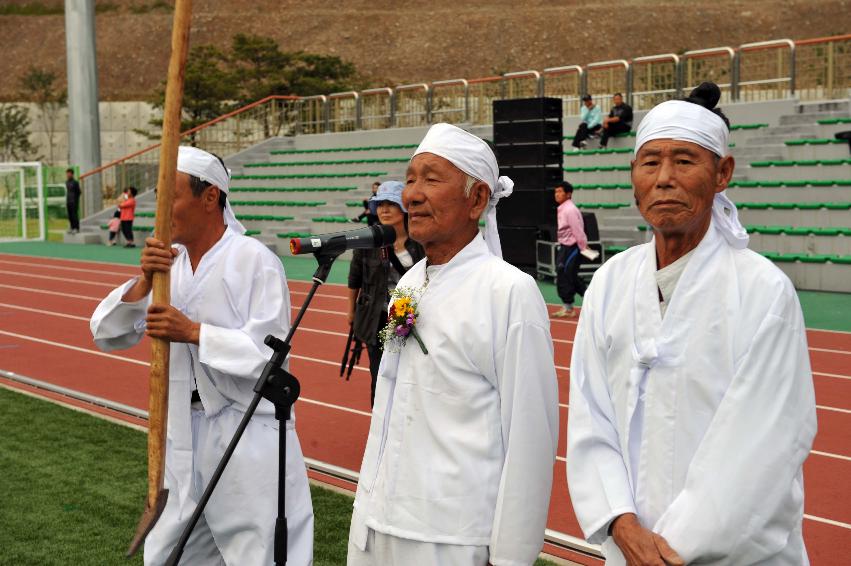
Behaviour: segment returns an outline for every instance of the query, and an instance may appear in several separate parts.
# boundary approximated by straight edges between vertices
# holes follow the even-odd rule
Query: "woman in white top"
[[[407,236],[407,213],[403,205],[401,196],[404,185],[398,181],[387,181],[380,185],[377,192],[369,201],[370,208],[382,224],[392,226],[396,232],[396,239],[393,246],[377,249],[354,250],[348,281],[349,293],[349,304],[348,319],[353,328],[355,337],[366,345],[370,363],[371,383],[371,406],[374,400],[375,387],[382,351],[378,336],[379,330],[386,324],[389,296],[403,274],[425,256],[422,246]]]

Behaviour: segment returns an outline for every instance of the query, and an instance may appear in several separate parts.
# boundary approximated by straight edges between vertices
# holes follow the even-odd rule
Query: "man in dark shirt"
[[[70,227],[68,232],[72,234],[79,232],[79,219],[78,210],[81,193],[80,183],[74,177],[74,170],[70,168],[65,171],[67,179],[65,184],[66,188],[66,204],[69,223]]]
[[[613,105],[607,118],[604,118],[602,126],[602,133],[600,143],[600,148],[606,148],[609,138],[621,133],[625,133],[631,130],[633,118],[633,110],[629,105],[625,104],[621,93],[616,93],[613,97]]]

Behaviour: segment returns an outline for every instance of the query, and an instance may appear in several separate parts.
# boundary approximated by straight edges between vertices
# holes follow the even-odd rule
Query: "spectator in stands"
[[[631,130],[633,119],[633,111],[630,105],[625,104],[621,93],[616,93],[613,97],[613,105],[608,116],[603,120],[600,147],[606,149],[609,138]]]
[[[372,195],[370,199],[365,199],[362,201],[363,209],[360,215],[353,220],[353,221],[361,223],[365,217],[367,223],[370,227],[378,222],[378,217],[375,212],[370,206],[370,202],[375,196],[381,183],[377,181],[372,184]]]
[[[572,318],[576,316],[574,308],[575,294],[584,295],[586,287],[585,282],[579,277],[579,268],[582,258],[581,251],[587,248],[587,239],[584,229],[584,224],[581,212],[572,201],[573,187],[569,182],[564,181],[554,188],[554,198],[558,205],[557,216],[558,251],[556,258],[556,264],[557,274],[556,279],[558,295],[563,304],[562,308],[552,315],[559,318],[565,317]]]
[[[575,148],[580,149],[586,147],[588,138],[599,133],[602,127],[602,119],[601,112],[598,106],[594,103],[590,94],[585,94],[581,99],[583,104],[580,117],[581,121],[574,136],[572,144]]]
[[[118,206],[120,211],[121,229],[127,244],[123,247],[130,248],[135,248],[133,233],[133,224],[135,217],[135,213],[137,189],[131,186],[124,190],[121,201]]]
[[[358,249],[354,250],[348,278],[349,298],[348,322],[353,328],[355,337],[367,346],[371,379],[371,407],[374,402],[375,389],[382,350],[377,334],[386,323],[390,294],[403,274],[425,256],[422,246],[408,237],[407,228],[408,221],[407,212],[402,202],[403,183],[396,181],[388,181],[381,184],[369,203],[370,208],[376,212],[380,224],[392,226],[397,233],[394,245],[379,249]]]
[[[81,190],[79,182],[74,177],[74,170],[69,167],[66,171],[66,205],[68,218],[70,227],[68,231],[69,234],[75,234],[79,232],[79,205],[81,194]]]
[[[120,209],[116,209],[113,216],[110,220],[108,224],[109,239],[108,246],[112,246],[116,245],[117,237],[121,226],[120,213]]]
[[[500,174],[494,153],[483,140],[453,125],[441,123],[431,127],[408,165],[403,201],[410,216],[410,235],[423,245],[427,258],[414,265],[398,283],[416,303],[415,332],[399,333],[386,344],[380,367],[372,418],[360,476],[348,544],[348,566],[532,565],[543,545],[558,435],[558,395],[547,309],[534,279],[502,260],[496,221],[497,200],[512,192],[513,182]],[[478,221],[486,216],[485,237],[480,234]],[[409,302],[399,299],[407,314]]]
[[[734,174],[734,159],[728,155],[729,122],[716,107],[721,89],[705,82],[686,99],[664,102],[650,111],[638,126],[631,174],[638,210],[654,231],[654,240],[616,255],[596,272],[584,301],[572,352],[568,422],[567,472],[572,506],[588,541],[602,544],[607,560],[617,564],[730,564],[809,565],[802,535],[805,496],[802,469],[816,434],[816,408],[804,320],[796,291],[782,270],[747,247],[748,237],[725,190]]]

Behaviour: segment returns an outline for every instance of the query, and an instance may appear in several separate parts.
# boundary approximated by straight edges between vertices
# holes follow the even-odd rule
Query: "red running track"
[[[147,341],[131,350],[104,354],[93,345],[87,321],[101,298],[138,271],[132,266],[0,254],[0,369],[16,373],[146,410],[149,349]],[[328,284],[320,290],[294,341],[291,369],[302,382],[302,398],[296,407],[299,434],[306,457],[358,471],[369,424],[369,375],[365,366],[356,369],[349,383],[338,378],[339,364],[345,341],[345,287]],[[851,461],[851,334],[809,329],[808,334],[818,405],[819,431],[812,454],[805,464],[806,498],[805,537],[812,565],[844,565],[851,552]],[[569,500],[565,476],[565,432],[561,432],[548,523],[550,529],[581,537]],[[569,361],[576,324],[572,321],[552,320],[561,403],[561,431],[565,430],[567,417]],[[300,305],[310,285],[306,282],[290,281],[293,304]]]

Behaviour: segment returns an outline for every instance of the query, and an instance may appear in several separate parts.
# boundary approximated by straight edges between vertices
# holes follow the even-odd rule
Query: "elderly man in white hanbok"
[[[795,290],[785,275],[767,259],[746,248],[748,238],[725,191],[734,171],[734,159],[727,155],[729,126],[715,106],[721,94],[716,85],[704,82],[686,100],[661,103],[642,120],[637,133],[632,177],[638,209],[653,230],[654,240],[616,255],[596,273],[584,301],[572,357],[567,464],[568,483],[574,510],[588,541],[602,543],[608,564],[807,565],[808,561],[802,537],[804,489],[802,470],[816,431],[815,401],[803,317]]]
[[[502,260],[495,222],[495,201],[511,192],[513,182],[499,175],[495,155],[483,140],[454,126],[439,123],[430,129],[409,164],[403,198],[409,213],[409,236],[424,245],[427,258],[413,266],[398,283],[399,287],[420,289],[416,329],[424,347],[409,337],[400,350],[387,346],[380,365],[373,415],[359,481],[349,540],[348,565],[423,566],[517,566],[533,564],[542,547],[550,494],[558,428],[557,387],[547,309],[534,280]],[[487,212],[486,238],[478,232],[478,220]]]
[[[97,307],[90,324],[96,344],[104,351],[134,347],[145,334],[170,340],[169,399],[165,486],[169,491],[166,507],[144,544],[145,565],[161,565],[172,550],[253,396],[253,387],[271,352],[262,342],[267,334],[285,336],[290,326],[290,299],[282,262],[261,243],[246,236],[226,199],[230,174],[218,157],[193,147],[179,147],[172,219],[173,239],[177,246],[168,250],[157,238],[148,238],[141,260],[142,274],[116,289]],[[181,563],[202,565],[225,564],[232,566],[273,564],[274,523],[277,515],[278,427],[272,403],[262,400],[189,541]],[[293,420],[287,421],[286,510],[289,528],[288,565],[312,564],[313,515],[305,467]],[[151,306],[150,293],[154,271],[171,272],[171,306]]]

